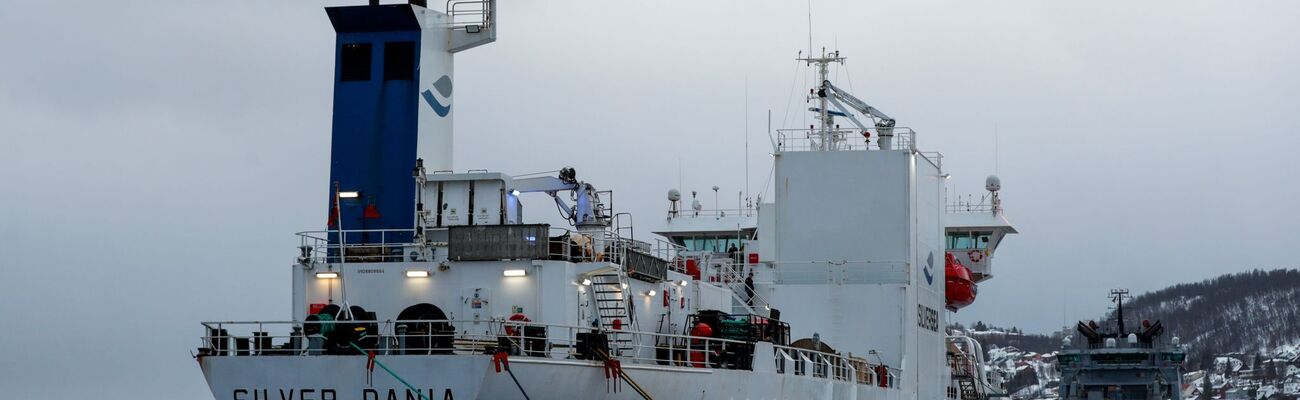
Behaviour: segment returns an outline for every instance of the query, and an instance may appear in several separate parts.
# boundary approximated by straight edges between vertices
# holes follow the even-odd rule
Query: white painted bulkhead
[[[768,269],[760,269],[760,288],[774,308],[798,311],[781,315],[792,326],[792,339],[811,338],[814,334],[837,351],[902,369],[898,387],[919,399],[942,398],[949,378],[945,361],[943,328],[944,252],[941,207],[943,187],[938,167],[920,154],[910,150],[842,151],[783,152],[776,155],[776,205],[761,210],[775,209],[771,232],[776,254]],[[760,236],[768,234],[769,228],[762,226]]]
[[[347,292],[346,304],[374,312],[378,321],[396,320],[403,309],[421,302],[439,306],[452,320],[504,320],[516,313],[525,313],[533,322],[572,326],[591,326],[596,315],[588,293],[590,289],[581,285],[582,274],[612,265],[604,262],[577,263],[549,260],[472,261],[448,261],[444,259],[436,262],[337,263],[329,271],[340,272],[339,278],[316,279],[316,272],[328,271],[325,267],[305,268],[300,265],[294,267],[294,321],[304,321],[311,304],[344,304],[343,291]],[[689,281],[689,276],[669,271],[668,281],[657,283],[631,279],[626,292],[631,299],[640,330],[682,334],[687,315],[702,309],[729,310],[732,296],[729,289],[697,281]],[[459,332],[486,333],[487,324],[461,324],[456,325]],[[407,278],[406,271],[428,271],[428,277]],[[524,270],[525,276],[504,276],[507,270]],[[670,316],[663,325],[659,323],[663,315]],[[435,253],[445,254],[445,249],[439,248]],[[686,287],[677,283],[688,280]]]
[[[421,48],[418,72],[418,90],[422,92],[426,90],[440,104],[445,105],[450,110],[444,115],[440,115],[431,107],[418,107],[417,122],[418,126],[417,157],[424,160],[425,168],[430,171],[451,171],[453,167],[453,118],[455,114],[454,87],[451,83],[454,79],[454,58],[450,48],[449,17],[444,13],[417,6],[411,6],[413,11],[418,18],[422,29],[420,42]],[[442,86],[445,91],[438,88],[434,84]]]

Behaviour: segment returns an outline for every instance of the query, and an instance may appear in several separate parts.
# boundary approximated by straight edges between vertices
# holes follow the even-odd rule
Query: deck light
[[[338,197],[341,198],[355,198],[359,197],[359,192],[355,191],[343,191],[338,193]]]
[[[513,196],[517,197],[520,195],[520,191],[516,189],[514,190],[512,190],[511,193]]]
[[[328,271],[330,272],[317,272],[315,275],[317,279],[335,279],[339,277],[339,272]]]
[[[510,269],[503,271],[503,276],[508,277],[519,277],[526,276],[526,270],[522,269]]]
[[[652,297],[656,296],[656,291],[652,289],[645,293],[648,295],[646,296]]]
[[[407,278],[426,278],[430,276],[430,272],[426,270],[409,270],[404,272]]]
[[[465,29],[466,33],[473,34],[480,33],[482,26],[476,24],[474,25],[469,25],[465,26]]]
[[[628,289],[629,285],[626,283],[621,283],[621,288],[624,289]]]
[[[688,281],[686,280],[682,280],[678,282],[679,285],[684,287],[688,285]]]
[[[580,283],[584,286],[590,286],[592,283],[591,279],[585,278]]]

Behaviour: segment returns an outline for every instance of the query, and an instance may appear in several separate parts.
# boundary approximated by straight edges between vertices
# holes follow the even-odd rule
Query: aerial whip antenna
[[[745,179],[745,196],[749,196],[750,192],[749,183],[750,185],[749,166],[749,152],[748,131],[749,127],[748,110],[748,98],[749,94],[748,79],[748,75],[745,76],[745,91],[744,114],[745,121],[744,124],[744,157]]]
[[[811,0],[807,0],[808,20],[808,51],[811,57],[812,53],[812,25],[811,4]]]

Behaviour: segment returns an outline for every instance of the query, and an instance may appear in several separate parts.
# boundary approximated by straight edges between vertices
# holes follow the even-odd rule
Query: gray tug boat
[[[1059,392],[1062,399],[1113,400],[1182,400],[1182,368],[1187,352],[1176,335],[1167,341],[1161,335],[1166,331],[1160,321],[1143,320],[1135,330],[1126,327],[1123,305],[1124,300],[1129,297],[1127,289],[1115,289],[1110,294],[1116,305],[1115,319],[1104,323],[1110,326],[1102,326],[1093,321],[1079,322],[1075,330],[1083,337],[1076,343],[1068,335],[1064,340],[1062,349],[1058,354],[1057,361],[1061,376]]]

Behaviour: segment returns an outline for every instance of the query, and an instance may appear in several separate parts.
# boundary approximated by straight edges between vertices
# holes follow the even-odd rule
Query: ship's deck
[[[513,357],[559,360],[598,360],[595,349],[607,350],[610,357],[625,363],[650,366],[742,370],[753,370],[758,363],[776,366],[776,372],[810,376],[845,382],[888,387],[893,387],[900,370],[858,358],[765,342],[751,342],[708,337],[620,330],[614,331],[577,326],[501,320],[391,320],[387,321],[227,321],[202,322],[205,330],[199,350],[202,357],[305,357],[351,355],[483,355],[504,352]],[[349,339],[345,346],[336,346],[334,330],[354,328],[367,331],[367,335]],[[606,335],[608,345],[596,344],[595,334]],[[290,334],[271,334],[286,331]]]

